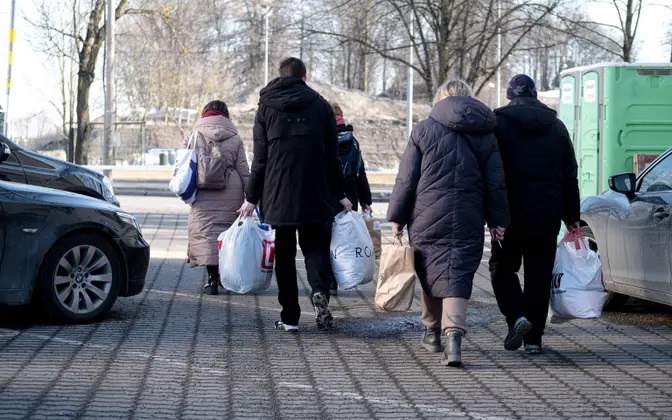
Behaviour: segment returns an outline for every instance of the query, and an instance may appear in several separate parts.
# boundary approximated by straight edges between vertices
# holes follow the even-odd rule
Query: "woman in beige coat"
[[[234,124],[229,118],[229,110],[223,101],[212,101],[205,106],[199,119],[194,128],[200,135],[195,148],[197,149],[213,142],[226,160],[229,177],[225,188],[217,190],[197,189],[195,202],[191,206],[188,224],[189,241],[188,250],[188,260],[192,267],[203,266],[207,268],[208,279],[203,292],[209,295],[218,295],[219,277],[218,238],[221,233],[227,230],[238,217],[237,211],[244,201],[244,191],[250,173],[243,143]]]

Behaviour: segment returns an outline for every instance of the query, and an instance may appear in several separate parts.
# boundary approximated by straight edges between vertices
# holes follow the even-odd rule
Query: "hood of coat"
[[[430,117],[439,123],[455,131],[476,135],[483,135],[492,133],[496,125],[496,119],[494,114],[486,105],[474,98],[466,96],[456,96],[452,97],[448,97],[436,103],[430,113]]]
[[[496,115],[510,120],[523,130],[532,134],[542,134],[552,130],[557,119],[557,112],[544,104],[535,98],[518,98],[513,100],[507,105],[494,111]]]
[[[280,77],[273,80],[264,88],[260,91],[260,103],[266,106],[279,111],[289,111],[300,110],[306,108],[321,96],[306,84],[301,78],[293,77]]]
[[[217,116],[204,117],[198,120],[194,128],[207,139],[211,141],[220,142],[227,140],[239,134],[236,127],[231,120],[225,117],[217,115]]]

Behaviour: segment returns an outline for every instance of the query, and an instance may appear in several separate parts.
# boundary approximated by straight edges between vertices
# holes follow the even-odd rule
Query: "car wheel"
[[[118,296],[122,279],[121,260],[118,253],[106,239],[98,235],[87,233],[81,233],[69,237],[57,243],[46,255],[40,272],[37,285],[40,301],[47,313],[58,320],[69,322],[87,322],[95,320],[106,314]]]
[[[625,295],[613,292],[608,292],[603,309],[605,311],[614,311],[619,309],[623,307],[629,298],[627,295]],[[582,226],[581,229],[581,234],[587,241],[591,250],[595,251],[599,256],[599,247],[594,234],[589,226]]]

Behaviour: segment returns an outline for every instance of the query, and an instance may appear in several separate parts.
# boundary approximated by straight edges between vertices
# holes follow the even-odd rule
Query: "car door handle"
[[[654,221],[657,223],[661,223],[668,219],[670,216],[670,212],[668,209],[664,208],[660,207],[662,208],[657,208],[654,212],[653,217],[654,215]]]

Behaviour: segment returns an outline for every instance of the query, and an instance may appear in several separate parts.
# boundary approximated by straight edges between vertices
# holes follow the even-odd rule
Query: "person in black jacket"
[[[279,66],[280,77],[273,80],[262,90],[253,130],[253,145],[254,155],[244,203],[240,210],[241,215],[249,217],[258,203],[264,220],[275,228],[275,268],[281,307],[281,320],[276,323],[276,328],[293,332],[298,331],[298,323],[301,311],[299,303],[296,267],[296,236],[298,230],[299,244],[304,255],[308,281],[312,289],[312,303],[315,309],[317,326],[321,329],[331,329],[333,320],[329,307],[330,244],[331,230],[337,200],[346,212],[353,207],[345,195],[343,175],[337,153],[337,130],[333,112],[328,102],[306,84],[306,66],[298,58],[286,58]]]
[[[580,216],[577,165],[572,143],[566,127],[558,118],[556,112],[538,101],[534,81],[526,75],[517,75],[508,83],[507,96],[511,101],[508,105],[496,110],[497,124],[496,133],[505,171],[511,217],[511,224],[501,245],[493,240],[490,267],[492,284],[500,310],[506,318],[509,330],[503,346],[508,350],[518,350],[524,343],[527,354],[539,354],[548,311],[553,270],[558,236],[562,220],[569,228],[578,224]],[[521,288],[517,273],[524,263],[524,292]]]
[[[370,211],[372,203],[372,196],[359,143],[353,134],[354,129],[352,125],[346,124],[341,107],[336,103],[332,103],[331,105],[335,115],[339,140],[339,154],[343,168],[345,181],[345,192],[347,197],[352,204],[354,212],[358,210],[359,203],[364,211]],[[349,168],[350,164],[356,168]],[[349,153],[351,149],[354,153]]]
[[[346,124],[341,107],[336,103],[332,103],[331,105],[334,112],[337,125],[339,158],[343,169],[343,174],[345,181],[345,192],[348,199],[352,204],[354,212],[358,210],[358,204],[361,204],[362,210],[371,213],[372,196],[359,143],[353,133],[354,129],[352,125]],[[330,295],[336,295],[338,291],[338,285],[333,274],[330,277]]]

